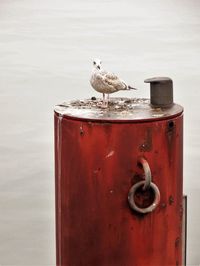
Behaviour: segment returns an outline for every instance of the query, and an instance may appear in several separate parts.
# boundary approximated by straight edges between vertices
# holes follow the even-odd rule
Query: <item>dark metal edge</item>
[[[182,234],[182,262],[183,266],[186,266],[187,264],[187,195],[184,195],[183,198],[183,217]]]

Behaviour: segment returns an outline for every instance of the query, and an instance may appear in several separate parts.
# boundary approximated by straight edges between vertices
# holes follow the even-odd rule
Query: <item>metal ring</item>
[[[134,198],[135,193],[137,189],[141,186],[145,184],[145,181],[141,181],[132,186],[129,192],[128,197],[128,201],[131,208],[136,211],[143,214],[151,212],[157,207],[160,201],[160,192],[158,188],[155,184],[151,182],[150,185],[151,189],[152,188],[155,195],[155,197],[153,203],[149,206],[145,208],[141,208],[136,205]]]
[[[151,171],[148,163],[147,160],[142,157],[137,161],[142,165],[144,171],[145,177],[145,181],[144,183],[143,190],[147,190],[146,189],[150,188],[152,177],[151,175]]]

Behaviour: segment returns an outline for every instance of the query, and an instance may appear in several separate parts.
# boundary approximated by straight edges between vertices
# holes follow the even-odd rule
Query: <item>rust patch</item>
[[[161,208],[166,208],[166,203],[161,203]]]
[[[84,134],[83,126],[81,124],[80,129],[80,135],[83,136]]]
[[[138,182],[142,180],[142,178],[141,174],[137,173],[134,173],[131,179],[131,185],[133,185]]]
[[[175,247],[177,248],[179,246],[180,242],[180,237],[177,237],[175,241]]]
[[[172,195],[169,197],[169,205],[172,205],[174,203],[174,199]]]
[[[174,148],[175,141],[176,135],[176,126],[174,121],[172,120],[171,120],[167,123],[166,132],[167,141],[168,149],[168,153],[169,163],[171,164],[173,160],[173,156],[172,156]]]
[[[148,152],[152,150],[152,128],[147,128],[145,140],[140,146],[140,151],[147,152]]]

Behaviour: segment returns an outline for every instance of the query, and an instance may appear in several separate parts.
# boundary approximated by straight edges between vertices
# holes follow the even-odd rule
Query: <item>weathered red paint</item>
[[[182,192],[183,122],[182,114],[169,118],[147,122],[139,121],[122,122],[106,121],[106,122],[77,119],[55,113],[55,147],[56,169],[56,220],[57,254],[57,266],[173,266],[182,265],[182,202],[183,196]],[[133,184],[143,179],[141,167],[137,163],[140,156],[145,157],[149,163],[152,172],[153,182],[159,187],[161,198],[158,207],[151,213],[144,215],[137,214],[130,209],[127,199],[128,192]],[[141,204],[140,198],[137,204]]]

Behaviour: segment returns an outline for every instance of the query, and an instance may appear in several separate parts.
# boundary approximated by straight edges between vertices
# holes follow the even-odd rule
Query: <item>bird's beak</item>
[[[99,65],[97,67],[100,71],[100,66]]]

